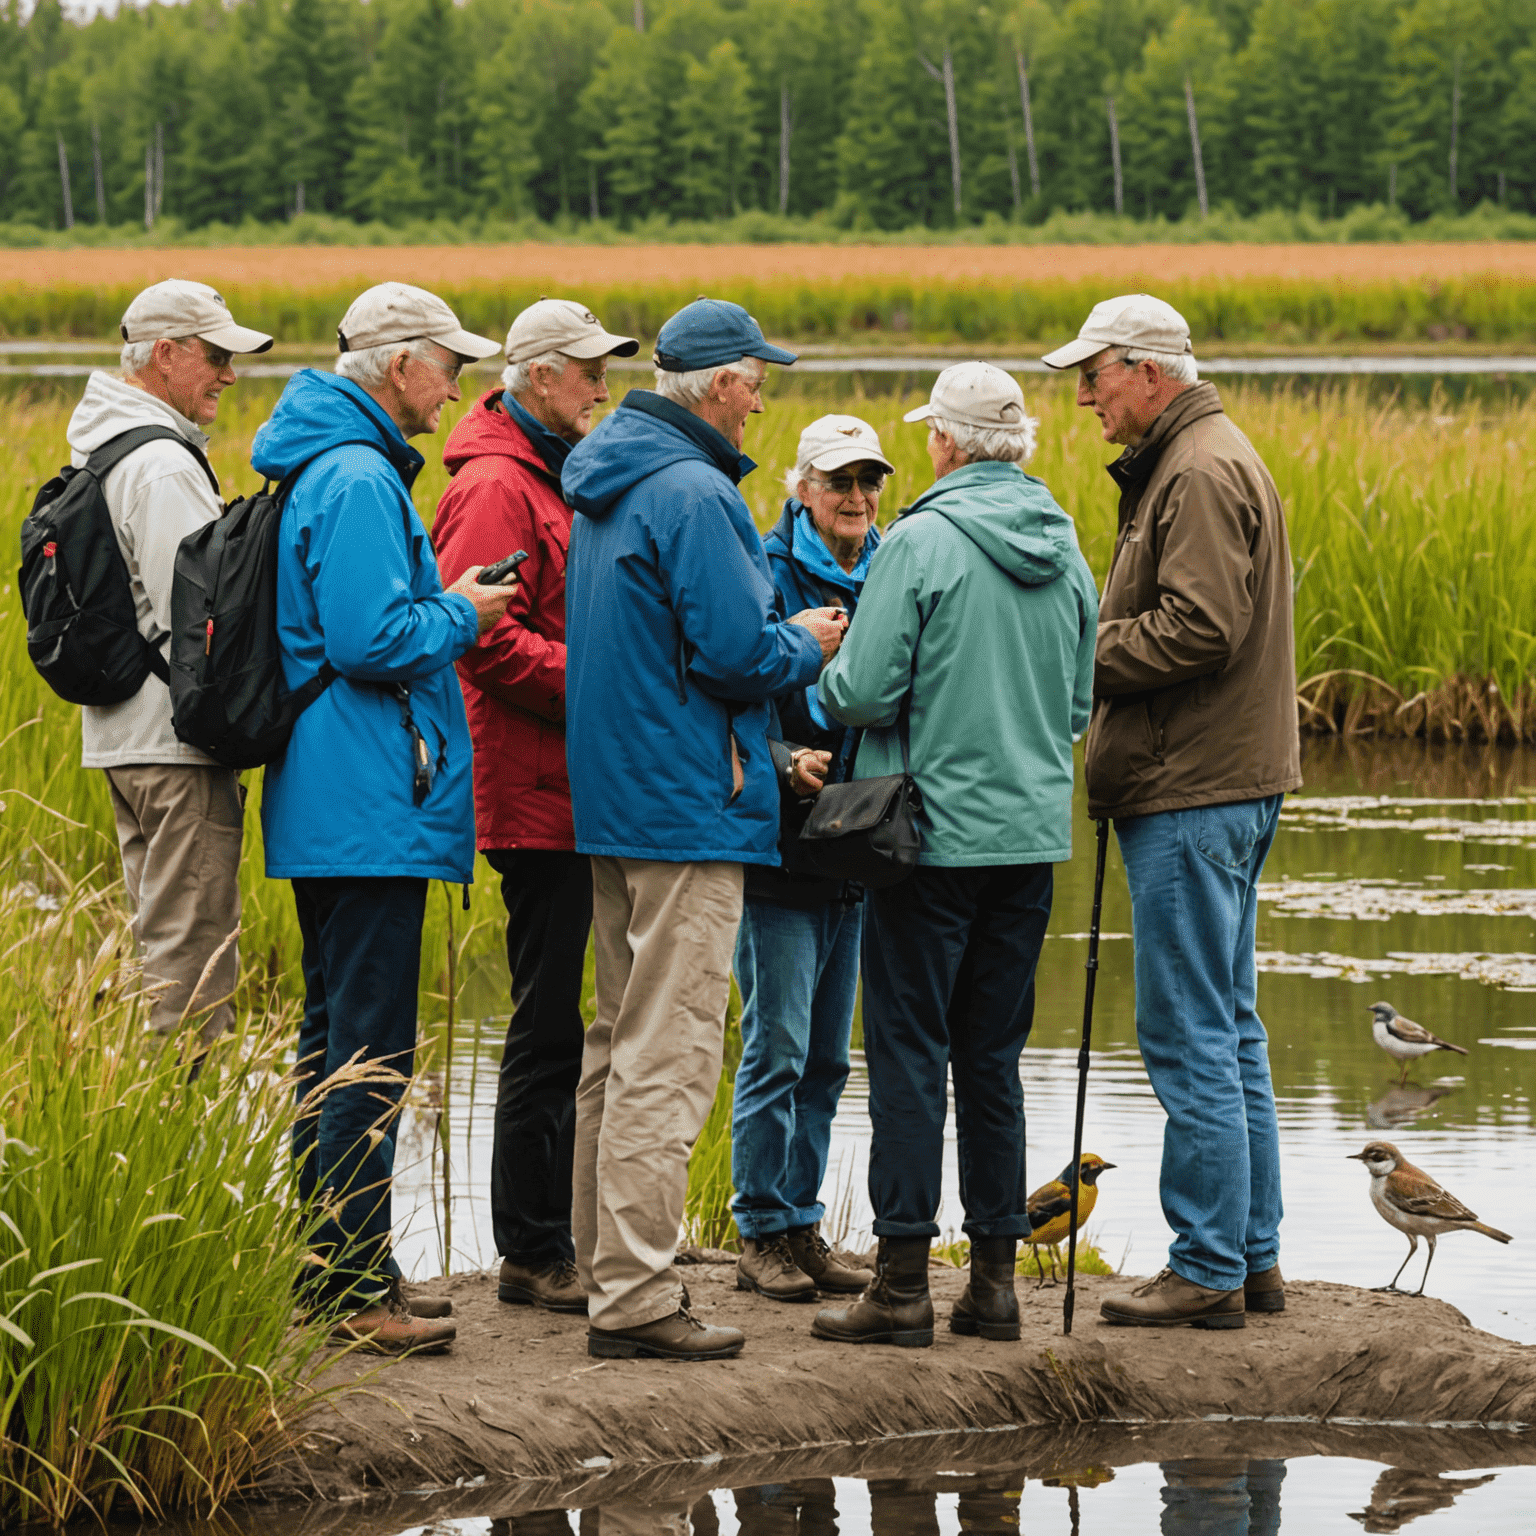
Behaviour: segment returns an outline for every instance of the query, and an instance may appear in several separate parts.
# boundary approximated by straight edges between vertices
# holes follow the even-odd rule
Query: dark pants
[[[920,866],[908,880],[868,895],[863,946],[863,1025],[873,1135],[869,1163],[869,1189],[877,1237],[939,1237],[935,1220],[941,1197],[947,1074],[953,1073],[961,1201],[969,1237],[1022,1237],[1029,1233],[1020,1055],[1033,1021],[1035,968],[1052,909],[1053,867],[1045,864],[951,868]]]
[[[400,1076],[337,1087],[294,1125],[293,1148],[301,1194],[308,1200],[319,1190],[333,1190],[341,1201],[316,1234],[315,1250],[329,1265],[311,1284],[317,1305],[365,1307],[401,1275],[391,1253],[392,1179],[399,1103],[414,1062],[421,935],[428,881],[416,878],[308,879],[292,880],[302,943],[306,996],[297,1049],[299,1099],[358,1055]]]
[[[574,1258],[571,1227],[575,1095],[580,1075],[584,1036],[581,989],[593,907],[592,876],[588,856],[559,850],[489,850],[485,857],[502,878],[502,892],[508,912],[507,949],[513,1007],[499,1072],[491,1178],[493,1236],[499,1255],[518,1263],[537,1265]]]

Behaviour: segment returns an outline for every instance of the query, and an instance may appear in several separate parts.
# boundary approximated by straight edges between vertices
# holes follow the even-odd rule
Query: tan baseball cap
[[[200,282],[172,278],[148,287],[135,297],[122,316],[119,329],[123,340],[130,343],[196,337],[234,354],[262,353],[274,345],[272,336],[234,324],[225,299],[214,289]]]
[[[509,330],[505,345],[506,361],[515,364],[553,351],[581,360],[610,355],[625,357],[635,356],[639,348],[638,339],[610,334],[589,309],[571,300],[543,298],[517,315]]]
[[[894,472],[894,465],[884,456],[876,430],[862,419],[850,415],[830,414],[813,421],[802,433],[799,442],[796,464],[830,472],[856,462],[873,462],[883,466],[887,473]]]
[[[1095,306],[1081,329],[1077,339],[1044,356],[1042,361],[1053,369],[1065,369],[1079,365],[1107,347],[1116,346],[1174,355],[1192,353],[1192,347],[1188,324],[1179,312],[1166,302],[1146,294],[1130,294],[1105,300]]]
[[[387,282],[368,289],[351,304],[338,327],[338,345],[341,352],[355,351],[423,339],[431,341],[461,357],[480,360],[500,352],[500,344],[465,330],[450,307],[442,299],[421,288],[397,282]]]
[[[980,360],[954,364],[938,375],[927,404],[907,413],[903,419],[908,422],[917,422],[936,416],[955,423],[986,429],[1021,429],[1027,420],[1022,389],[1010,374],[992,364]]]

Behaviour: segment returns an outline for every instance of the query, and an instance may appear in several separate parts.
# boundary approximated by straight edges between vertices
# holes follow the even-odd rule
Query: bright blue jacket
[[[465,597],[444,593],[431,543],[408,492],[423,463],[379,405],[354,383],[308,368],[294,375],[253,443],[252,464],[259,474],[279,480],[306,463],[287,499],[279,529],[277,622],[285,679],[294,688],[328,661],[341,674],[299,718],[284,755],[267,766],[261,802],[268,877],[423,877],[470,882],[475,853],[471,744],[454,662],[478,638],[475,610]],[[408,684],[410,709],[434,759],[434,781],[422,804],[413,803],[414,753],[399,703],[387,685]]]
[[[779,792],[767,745],[769,701],[774,694],[813,683],[821,667],[821,649],[810,632],[775,617],[773,585],[759,535],[735,484],[754,466],[706,422],[650,391],[634,390],[567,458],[561,484],[575,512],[567,574],[567,747],[577,847],[590,854],[662,860],[778,864]],[[730,741],[734,733],[744,786],[734,798]]]

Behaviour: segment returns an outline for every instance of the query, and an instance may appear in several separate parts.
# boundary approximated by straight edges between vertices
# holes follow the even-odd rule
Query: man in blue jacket
[[[303,1194],[327,1191],[333,1208],[315,1243],[320,1266],[306,1290],[315,1309],[337,1315],[335,1336],[383,1352],[447,1348],[455,1327],[411,1315],[390,1248],[395,1118],[415,1047],[420,941],[428,881],[469,882],[475,853],[470,740],[454,663],[503,614],[514,588],[480,586],[473,566],[445,593],[430,542],[409,494],[424,461],[406,438],[436,431],[443,403],[460,399],[457,377],[463,362],[497,353],[500,344],[465,332],[445,302],[419,289],[391,282],[364,292],[341,321],[336,374],[303,369],[292,378],[253,445],[253,467],[270,479],[291,481],[278,538],[278,629],[286,682],[293,689],[328,665],[335,679],[298,720],[284,755],[265,770],[262,811],[268,877],[291,879],[302,937],[306,997],[298,1047],[300,1101],[331,1080],[295,1127],[294,1150]]]
[[[767,363],[793,364],[795,355],[767,344],[757,323],[738,305],[701,298],[672,317],[661,330],[655,352],[656,391],[635,390],[567,457],[561,484],[575,511],[567,579],[567,744],[577,847],[593,861],[597,1015],[587,1034],[577,1102],[573,1226],[578,1271],[589,1298],[589,1353],[596,1357],[723,1358],[740,1352],[743,1334],[694,1320],[672,1266],[686,1189],[688,1156],[712,1104],[721,1068],[732,955],[742,910],[745,864],[777,864],[779,787],[766,736],[772,696],[813,682],[842,639],[843,621],[826,607],[779,619],[762,544],[737,484],[755,465],[741,453],[746,418],[763,410],[760,391]]]

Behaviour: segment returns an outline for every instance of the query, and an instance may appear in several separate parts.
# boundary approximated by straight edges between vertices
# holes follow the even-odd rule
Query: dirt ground
[[[1453,278],[1483,273],[1536,278],[1536,244],[1488,242],[1384,245],[1226,245],[1055,246],[659,245],[591,246],[541,244],[434,247],[274,247],[23,250],[0,250],[0,283],[51,288],[65,282],[88,284],[151,282],[170,274],[224,284],[273,284],[301,288],[389,279],[443,285],[516,280],[592,286],[626,283],[871,279],[934,281],[1126,280],[1130,279],[1283,278],[1349,282]]]
[[[594,1361],[585,1352],[586,1321],[497,1303],[492,1275],[459,1276],[421,1289],[452,1295],[460,1334],[451,1354],[380,1364],[354,1354],[340,1358],[325,1377],[357,1386],[306,1422],[292,1459],[266,1478],[266,1495],[325,1501],[279,1519],[284,1536],[336,1531],[337,1501],[423,1490],[449,1490],[431,1506],[433,1515],[504,1515],[552,1505],[589,1506],[624,1497],[659,1502],[695,1498],[709,1488],[816,1475],[907,1476],[942,1467],[991,1464],[1086,1477],[1085,1468],[1181,1456],[1353,1454],[1434,1471],[1536,1461],[1536,1349],[1477,1331],[1451,1305],[1316,1282],[1291,1283],[1285,1314],[1250,1317],[1244,1331],[1126,1330],[1099,1323],[1098,1301],[1125,1278],[1083,1278],[1071,1338],[1061,1336],[1061,1291],[1019,1285],[1025,1324],[1019,1343],[995,1343],[949,1334],[943,1322],[965,1276],[936,1266],[932,1276],[939,1326],[932,1349],[829,1345],[808,1334],[815,1306],[788,1306],[736,1291],[732,1267],[706,1264],[684,1271],[699,1316],[743,1327],[749,1342],[738,1360],[700,1364]],[[411,1525],[426,1513],[413,1493]]]

